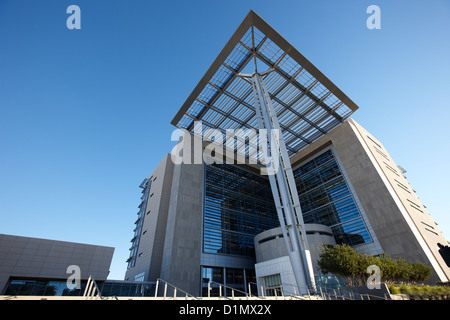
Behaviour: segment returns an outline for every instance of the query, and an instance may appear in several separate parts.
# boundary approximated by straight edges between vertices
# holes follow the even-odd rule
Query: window
[[[407,200],[410,204],[411,207],[422,213],[424,212],[420,209],[421,207],[419,205],[408,199]]]
[[[299,167],[294,170],[294,178],[296,183],[304,221],[306,223],[317,223],[329,226],[332,230],[337,243],[345,243],[349,245],[355,245],[372,241],[368,231],[363,221],[359,210],[331,150],[327,150],[315,158]]]
[[[390,161],[390,160],[387,155],[374,146],[374,150],[376,151],[387,160]]]
[[[135,277],[134,281],[139,282],[140,282],[144,281],[145,273],[146,272],[142,272],[142,273],[135,275]]]
[[[11,279],[8,284],[5,290],[5,295],[17,295],[58,296],[82,296],[86,287],[86,281],[81,281],[81,289],[68,289],[66,280],[52,280],[30,279]],[[110,296],[154,296],[155,292],[155,282],[143,282],[145,273],[137,274],[135,280],[139,282],[139,283],[116,281],[97,282],[98,287],[103,297]]]
[[[235,289],[240,290],[234,292],[235,297],[236,296],[243,295],[243,293],[247,291],[246,290],[244,278],[244,270],[242,269],[226,268],[226,285]],[[227,289],[227,296],[231,296],[232,294],[230,289]]]
[[[423,223],[424,225],[430,227],[428,228],[434,229],[434,227],[422,221],[421,220],[422,225]]]
[[[273,296],[278,295],[276,296],[281,296],[283,291],[281,279],[280,274],[274,274],[276,275],[272,275],[264,277],[263,278],[265,292],[265,296]]]
[[[398,176],[400,176],[397,171],[397,170],[392,167],[391,166],[387,164],[383,161],[383,162],[385,165],[385,167]]]
[[[210,290],[210,296],[219,296],[221,292],[220,291],[219,284],[224,284],[224,278],[223,274],[224,268],[218,267],[202,267],[202,296],[208,296],[208,283]],[[222,296],[224,293],[222,287]]]
[[[405,191],[409,193],[411,193],[408,189],[408,187],[397,180],[395,178],[394,180],[400,188],[401,188]]]
[[[231,165],[225,164],[220,165],[205,165],[205,188],[203,222],[203,251],[209,253],[225,254],[226,255],[255,256],[254,249],[254,236],[263,231],[279,226],[279,223],[268,179]]]
[[[373,138],[368,135],[366,135],[373,143],[381,149],[383,148],[376,142],[374,138]]]
[[[151,186],[151,182],[152,182],[151,178],[141,183],[140,187],[143,188],[141,198],[142,202],[139,206],[140,209],[138,213],[138,220],[136,221],[137,225],[134,231],[134,236],[131,241],[132,245],[130,249],[130,255],[126,262],[128,262],[127,269],[134,268],[137,256],[137,249],[139,245],[141,235],[142,227],[149,197],[149,193]],[[149,210],[147,214],[150,212]]]
[[[202,296],[208,296],[208,287],[210,296],[230,296],[233,294],[236,296],[242,295],[248,291],[248,287],[251,286],[251,293],[255,294],[258,289],[256,286],[256,275],[254,269],[243,269],[231,268],[215,267],[201,266],[202,282]],[[236,289],[232,293],[230,288]]]

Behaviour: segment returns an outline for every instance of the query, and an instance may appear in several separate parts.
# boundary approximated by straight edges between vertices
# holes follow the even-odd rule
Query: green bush
[[[450,300],[450,287],[446,286],[439,286],[417,285],[412,285],[400,284],[402,285],[389,284],[388,288],[391,294],[406,294],[410,299],[415,300]]]
[[[386,255],[376,256],[370,256],[357,252],[352,248],[345,244],[332,246],[324,246],[320,252],[318,265],[323,273],[332,273],[342,280],[343,284],[349,286],[362,285],[366,285],[366,281],[368,276],[367,269],[370,265],[377,265],[380,269],[381,281],[388,283],[419,283],[429,280],[432,268],[420,262],[412,263],[400,258],[393,259]]]

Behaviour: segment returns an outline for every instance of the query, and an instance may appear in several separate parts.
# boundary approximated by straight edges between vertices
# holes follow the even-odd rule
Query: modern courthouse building
[[[132,240],[125,281],[153,281],[160,278],[194,295],[205,295],[208,282],[218,283],[244,291],[254,283],[272,288],[279,285],[295,287],[299,290],[316,285],[332,285],[332,277],[321,274],[316,265],[319,249],[322,245],[347,244],[359,251],[372,255],[386,254],[413,262],[420,261],[432,267],[431,283],[448,281],[450,274],[449,263],[440,252],[448,243],[404,175],[405,171],[395,163],[381,142],[350,117],[359,107],[260,17],[251,11],[238,28],[173,119],[172,124],[185,132],[184,141],[183,157],[187,155],[190,146],[200,143],[203,152],[214,142],[217,147],[210,154],[214,162],[190,154],[180,163],[173,162],[173,154],[168,153],[150,176],[141,183],[142,195]],[[222,143],[231,130],[280,130],[279,140],[266,142],[273,158],[278,160],[279,168],[274,174],[262,174],[267,163],[251,162],[251,145],[261,143],[261,138],[234,136],[231,144]],[[244,163],[220,160],[239,155],[239,144],[247,152]]]

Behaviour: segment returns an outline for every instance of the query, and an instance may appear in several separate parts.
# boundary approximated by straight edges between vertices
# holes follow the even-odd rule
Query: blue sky
[[[450,111],[450,2],[444,0],[422,1],[346,0],[210,1],[102,1],[66,0],[44,1],[0,0],[0,233],[112,246],[116,248],[109,279],[123,279],[140,196],[139,184],[175,145],[169,140],[173,130],[170,121],[248,12],[252,8],[361,107],[352,117],[383,143],[396,163],[407,169],[408,179],[446,237],[450,241],[450,221],[447,201],[450,177],[449,125]],[[81,8],[81,30],[68,30],[66,8],[73,3]],[[368,30],[366,8],[373,3],[381,8],[381,30]]]

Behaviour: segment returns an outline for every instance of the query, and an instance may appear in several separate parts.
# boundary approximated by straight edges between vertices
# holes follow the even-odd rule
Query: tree
[[[398,283],[423,282],[429,279],[431,275],[431,267],[419,262],[412,263],[400,258],[393,259],[387,255],[373,256],[369,256],[363,253],[359,253],[349,246],[345,244],[331,246],[324,246],[319,254],[319,260],[317,263],[320,269],[324,273],[332,273],[338,277],[345,286],[365,285],[368,277],[367,268],[371,265],[377,265],[380,269],[380,273],[381,281],[385,282]]]
[[[319,258],[318,265],[323,273],[333,273],[345,284],[349,286],[359,285],[363,285],[365,280],[364,279],[366,270],[368,266],[364,255],[359,254],[348,245],[342,244],[344,245],[337,245],[332,247],[328,246],[324,246],[320,253]]]

